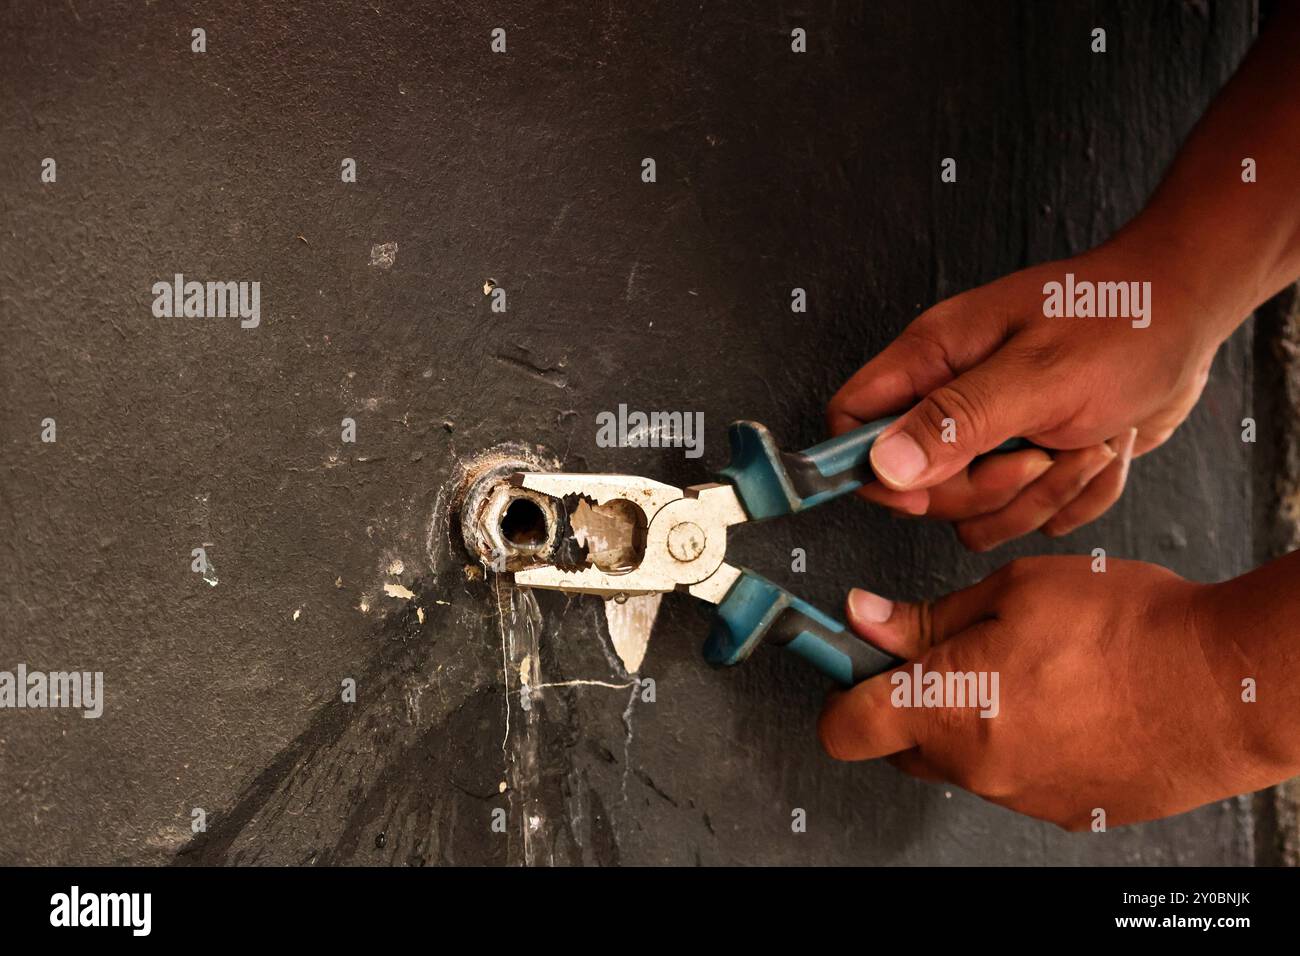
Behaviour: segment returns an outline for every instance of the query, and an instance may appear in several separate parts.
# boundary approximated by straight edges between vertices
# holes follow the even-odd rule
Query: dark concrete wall
[[[1252,3],[668,3],[226,3],[204,6],[10,3],[4,10],[0,398],[0,667],[103,670],[109,700],[99,721],[56,712],[0,712],[0,862],[707,863],[1244,863],[1254,856],[1250,800],[1225,801],[1173,820],[1096,835],[1069,835],[881,765],[833,765],[812,736],[824,681],[775,651],[725,673],[698,660],[707,614],[683,596],[666,599],[643,672],[658,682],[655,704],[593,684],[544,690],[527,720],[503,678],[503,629],[492,584],[468,579],[439,512],[457,460],[503,440],[537,444],[571,470],[631,471],[688,484],[724,462],[724,425],[738,416],[766,421],[791,447],[820,439],[822,406],[839,383],[928,303],[1014,269],[1099,242],[1135,211],[1254,35]],[[1223,579],[1249,566],[1253,547],[1249,451],[1232,437],[1250,408],[1252,364],[1248,330],[1226,346],[1199,409],[1171,444],[1136,465],[1126,498],[1105,520],[1058,543],[1030,540],[987,557],[965,555],[944,526],[898,521],[853,501],[738,535],[736,557],[830,608],[854,582],[908,598],[970,582],[1014,555],[1092,549],[1165,563],[1195,579]],[[541,680],[622,682],[597,601],[543,594],[538,639]],[[232,320],[154,319],[150,286],[173,275],[262,281],[262,326],[244,331]],[[596,447],[594,415],[618,405],[705,412],[706,454]],[[190,549],[206,542],[219,584],[190,573]],[[489,276],[508,290],[509,313],[494,315],[481,288]],[[372,245],[399,244],[391,270],[369,265]],[[959,158],[959,184],[939,184],[941,157]],[[809,290],[809,314],[789,313],[790,287]],[[1089,53],[1091,27],[1109,29],[1109,53]],[[809,30],[808,54],[789,52],[793,26]],[[488,52],[494,26],[508,29],[508,54]],[[58,184],[38,182],[44,156],[58,159]],[[794,546],[808,550],[808,574],[787,571]],[[358,183],[339,183],[341,158],[358,160]],[[58,443],[38,441],[45,416],[58,419]],[[339,441],[343,416],[358,420],[357,444]],[[189,52],[194,26],[207,29],[208,53]],[[191,835],[193,807],[208,811],[208,833]],[[415,591],[413,602],[384,596],[386,581]],[[639,180],[644,156],[658,161],[658,183]],[[357,704],[338,700],[345,677],[358,681]],[[508,833],[490,831],[492,809],[508,810]],[[794,807],[808,811],[808,833],[790,832]]]

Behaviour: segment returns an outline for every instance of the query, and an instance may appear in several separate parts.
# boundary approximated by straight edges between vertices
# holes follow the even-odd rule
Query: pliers
[[[863,426],[801,452],[781,452],[767,427],[752,421],[735,421],[727,430],[732,460],[721,472],[722,481],[681,488],[633,475],[520,472],[510,478],[515,485],[561,501],[583,497],[598,507],[624,501],[623,510],[635,516],[639,561],[612,570],[589,564],[572,568],[548,561],[514,572],[517,586],[601,595],[605,599],[682,590],[717,606],[715,622],[702,650],[707,662],[718,666],[739,664],[762,642],[787,648],[842,685],[850,686],[898,665],[902,662],[847,631],[841,622],[754,572],[726,563],[727,528],[737,524],[800,512],[851,492],[874,478],[868,459],[873,442],[894,419],[889,418]],[[995,451],[1008,451],[1028,444],[1015,438]]]

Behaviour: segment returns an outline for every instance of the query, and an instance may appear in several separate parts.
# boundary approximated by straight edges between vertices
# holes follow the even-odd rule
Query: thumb
[[[1027,373],[1026,365],[1006,346],[986,360],[933,391],[881,434],[872,447],[870,460],[873,471],[885,486],[899,491],[935,486],[965,468],[973,458],[994,448],[1010,438],[1039,431],[1043,405],[1039,385]]]
[[[854,632],[885,652],[910,661],[920,659],[934,646],[954,637],[978,623],[996,616],[997,601],[1004,588],[1004,581],[998,575],[990,575],[977,583],[934,600],[911,603],[891,601],[879,595],[857,588],[851,590],[846,601],[846,618]]]

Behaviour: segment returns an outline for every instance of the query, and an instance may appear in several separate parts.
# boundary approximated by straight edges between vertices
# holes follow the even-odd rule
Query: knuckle
[[[951,369],[950,355],[944,340],[942,329],[933,328],[934,323],[930,321],[928,313],[906,327],[897,340],[908,347],[916,357],[925,361],[929,364]]]
[[[967,311],[961,295],[936,303],[922,313],[906,328],[905,332],[939,349],[947,359],[949,353],[944,340],[952,333],[953,324],[960,322]]]
[[[986,398],[972,380],[966,379],[939,388],[930,395],[925,403],[928,407],[927,424],[933,430],[935,439],[940,438],[950,422],[955,424],[956,447],[962,447],[964,443],[983,435],[987,421],[986,410],[988,406]],[[964,450],[974,453],[982,449],[966,447]]]
[[[926,324],[919,320],[903,330],[893,345],[906,359],[904,367],[913,391],[921,395],[938,383],[955,377],[958,373],[942,334],[928,328]]]
[[[1054,512],[1074,499],[1088,485],[1089,469],[1073,469],[1067,473],[1054,476],[1052,480],[1034,483],[1024,492],[1026,500],[1035,513]]]
[[[920,722],[920,743],[923,749],[928,746],[947,751],[958,749],[955,745],[955,738],[960,728],[960,716],[953,708],[943,707],[928,707],[919,711]],[[954,777],[954,782],[961,782]]]

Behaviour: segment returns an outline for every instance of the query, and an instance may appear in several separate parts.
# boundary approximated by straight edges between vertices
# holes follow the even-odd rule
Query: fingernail
[[[1116,451],[1109,446],[1103,443],[1102,448],[1105,449],[1105,457],[1095,463],[1082,474],[1081,479],[1084,486],[1094,478],[1100,474],[1114,463],[1119,456]]]
[[[923,493],[917,492],[914,496],[899,502],[899,509],[909,517],[914,517],[924,515],[928,509],[929,500],[927,495]]]
[[[870,454],[871,465],[877,476],[894,485],[899,486],[907,485],[923,472],[928,462],[924,451],[916,441],[904,432],[898,432],[875,443]]]
[[[1038,460],[1033,463],[1029,469],[1028,477],[1030,481],[1036,480],[1044,474],[1054,463],[1054,459],[1049,459]]]
[[[853,617],[864,622],[883,623],[891,617],[893,609],[893,602],[888,599],[862,589],[855,588],[850,590],[849,601],[850,610]]]
[[[1137,428],[1130,428],[1125,434],[1111,438],[1105,444],[1118,455],[1122,455],[1129,454],[1134,446],[1137,433]]]

